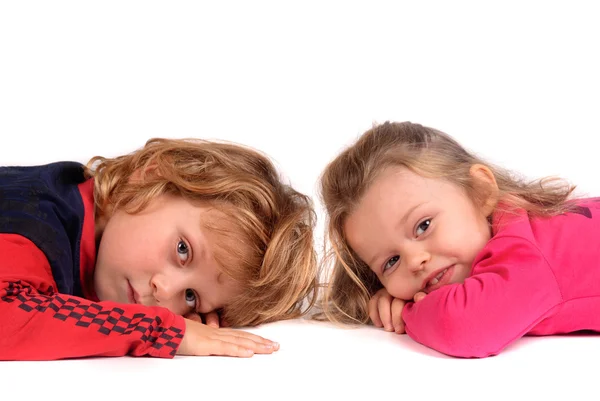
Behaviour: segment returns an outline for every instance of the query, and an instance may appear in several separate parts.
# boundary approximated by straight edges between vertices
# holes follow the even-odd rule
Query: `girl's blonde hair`
[[[141,212],[156,197],[163,194],[176,194],[197,204],[210,205],[227,216],[220,221],[212,221],[203,225],[215,239],[213,253],[222,270],[241,286],[241,294],[222,309],[222,316],[231,326],[251,326],[273,321],[296,318],[305,314],[315,301],[317,289],[317,266],[313,240],[315,217],[311,199],[282,183],[274,166],[267,157],[252,149],[240,145],[222,142],[188,139],[177,140],[156,138],[148,141],[144,147],[130,154],[111,159],[97,156],[89,161],[86,168],[87,177],[94,177],[94,193],[97,217],[110,218],[112,211],[118,209],[133,213]]]
[[[332,321],[344,323],[368,323],[368,302],[371,296],[382,287],[377,277],[347,244],[343,229],[345,222],[370,186],[381,172],[388,167],[401,166],[425,177],[444,179],[462,188],[475,204],[483,204],[490,195],[489,187],[470,176],[470,168],[475,164],[484,164],[493,172],[499,189],[498,198],[503,200],[502,204],[507,212],[521,207],[534,216],[549,216],[565,212],[569,209],[568,199],[575,187],[560,179],[550,178],[528,182],[505,170],[484,161],[466,150],[448,135],[437,130],[408,122],[399,123],[388,122],[375,126],[363,134],[356,143],[345,150],[326,167],[321,178],[321,194],[327,216],[325,263],[331,262],[332,268],[323,300],[323,311],[325,316]]]

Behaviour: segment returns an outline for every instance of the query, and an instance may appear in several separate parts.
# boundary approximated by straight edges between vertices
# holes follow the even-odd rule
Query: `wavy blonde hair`
[[[321,196],[327,213],[325,255],[324,264],[330,263],[331,271],[322,304],[323,312],[314,318],[321,319],[325,318],[340,323],[367,323],[369,319],[368,310],[368,301],[373,294],[383,287],[376,276],[348,245],[343,231],[344,223],[379,174],[388,167],[401,166],[425,177],[443,179],[460,187],[477,204],[483,204],[490,194],[489,187],[474,179],[469,172],[473,164],[485,164],[493,173],[499,188],[498,199],[503,199],[502,208],[509,212],[514,212],[515,208],[523,208],[532,216],[552,216],[569,210],[568,199],[575,187],[558,178],[548,178],[532,181],[527,181],[506,170],[490,164],[470,153],[448,135],[437,130],[408,122],[386,122],[365,132],[354,144],[343,151],[325,168],[321,178]]]
[[[133,213],[141,212],[156,197],[165,194],[176,194],[198,204],[208,205],[225,214],[225,219],[203,225],[213,236],[215,258],[222,269],[241,286],[241,294],[226,305],[221,312],[224,319],[232,326],[251,326],[273,321],[296,318],[305,314],[315,302],[317,290],[317,264],[313,241],[315,215],[311,199],[281,181],[275,168],[269,158],[255,150],[236,144],[195,139],[183,139],[179,140],[154,138],[149,140],[144,147],[130,154],[110,159],[98,156],[91,159],[86,166],[86,175],[94,178],[94,194],[97,217],[110,218],[112,211],[118,209]]]

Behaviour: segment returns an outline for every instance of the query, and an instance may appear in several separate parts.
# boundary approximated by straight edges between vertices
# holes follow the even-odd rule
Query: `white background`
[[[250,145],[269,154],[296,188],[314,197],[319,216],[318,237],[322,238],[323,218],[316,190],[317,179],[325,164],[375,122],[409,120],[443,130],[482,156],[531,177],[558,174],[579,185],[580,194],[600,195],[600,183],[597,176],[600,97],[599,16],[594,1],[412,2],[253,1],[184,1],[1,1],[0,11],[0,165],[44,163],[61,160],[87,161],[93,155],[114,156],[139,148],[150,137],[195,137],[224,139]],[[64,399],[113,396],[218,398],[225,395],[268,399],[305,398],[318,399],[357,396],[405,399],[443,396],[485,399],[522,394],[571,394],[595,388],[588,362],[600,357],[599,337],[526,339],[501,356],[480,361],[446,359],[404,338],[369,329],[342,331],[299,321],[258,328],[258,332],[283,343],[279,355],[242,361],[222,358],[181,358],[171,361],[126,358],[45,363],[0,363],[0,384],[12,394],[53,394]]]

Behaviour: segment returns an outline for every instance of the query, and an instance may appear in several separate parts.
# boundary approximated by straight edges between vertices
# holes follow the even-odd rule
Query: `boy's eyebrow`
[[[208,266],[209,263],[218,263],[214,260],[214,256],[209,260],[209,247],[210,241],[206,237],[204,233],[205,229],[198,227],[190,238],[190,242],[194,248],[194,268],[199,270],[203,266]],[[202,301],[210,306],[214,311],[214,299],[207,299],[206,294],[199,294]],[[216,280],[218,281],[222,279],[220,272]],[[195,313],[200,313],[200,311],[196,309]]]
[[[198,261],[206,261],[206,248],[205,241],[201,238],[203,233],[190,233],[189,240],[193,247],[193,256],[194,264],[197,265],[201,262]]]
[[[206,240],[203,236],[202,230],[195,230],[195,232],[191,233],[188,232],[188,239],[193,249],[193,269],[200,269],[203,264],[206,264],[207,253],[206,244]],[[200,313],[197,309],[195,313]],[[202,298],[202,294],[199,294],[201,298]]]

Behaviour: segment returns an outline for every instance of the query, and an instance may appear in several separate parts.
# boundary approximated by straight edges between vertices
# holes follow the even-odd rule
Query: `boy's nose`
[[[168,300],[173,297],[176,291],[173,281],[166,276],[161,274],[155,274],[151,280],[151,285],[153,294],[157,301],[162,302]]]

